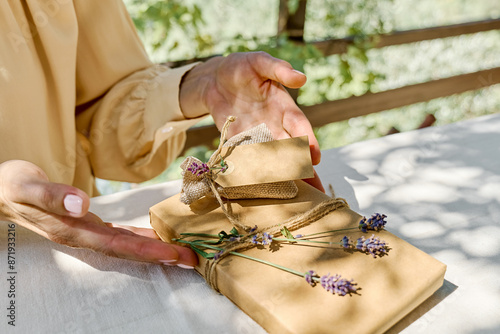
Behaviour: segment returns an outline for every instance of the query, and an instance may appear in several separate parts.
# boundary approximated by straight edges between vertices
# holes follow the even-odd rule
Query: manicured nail
[[[194,267],[183,264],[177,264],[178,267],[185,269],[194,269]]]
[[[293,71],[299,74],[304,75],[306,75],[304,73],[297,70],[293,69]]]
[[[64,198],[64,206],[67,211],[74,214],[78,215],[82,213],[82,211],[83,199],[78,196],[70,194]]]
[[[178,261],[176,260],[159,260],[159,262],[160,262],[164,265],[172,266],[173,264],[171,263]]]

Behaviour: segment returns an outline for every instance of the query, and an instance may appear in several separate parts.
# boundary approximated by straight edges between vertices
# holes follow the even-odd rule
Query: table
[[[338,196],[346,198],[353,209],[366,216],[379,211],[388,215],[388,230],[448,265],[444,284],[435,294],[391,329],[390,333],[500,333],[500,113],[446,126],[425,129],[358,143],[323,152],[323,160],[317,170],[324,184],[332,184]],[[225,298],[212,291],[194,271],[109,258],[90,251],[57,245],[20,227],[16,226],[15,274],[9,274],[7,259],[8,224],[1,222],[0,227],[0,285],[1,333],[229,333],[264,333],[263,329]],[[180,181],[162,184],[92,199],[91,210],[107,221],[136,226],[149,226],[148,207],[180,191]],[[8,325],[9,306],[12,275],[14,279],[16,318],[14,327]]]

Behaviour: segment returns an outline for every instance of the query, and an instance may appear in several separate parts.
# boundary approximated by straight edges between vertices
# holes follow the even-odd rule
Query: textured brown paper
[[[446,266],[438,261],[387,231],[373,232],[387,242],[390,248],[388,255],[375,259],[370,255],[348,250],[298,245],[283,245],[273,252],[267,248],[253,248],[243,253],[301,271],[314,270],[320,275],[339,274],[348,279],[353,278],[361,289],[359,295],[343,296],[332,295],[319,285],[312,287],[302,278],[256,262],[234,256],[225,257],[217,267],[218,286],[221,292],[270,333],[383,333],[431,295],[442,285]],[[178,194],[150,208],[151,225],[166,243],[183,232],[217,233],[223,230],[228,232],[232,227],[213,199],[203,199],[190,206],[180,204]],[[243,224],[264,228],[306,211],[329,197],[301,181],[297,181],[299,192],[296,198],[288,200],[259,199],[253,200],[231,200],[232,208]],[[292,233],[296,235],[357,226],[361,217],[348,209],[342,209],[333,212],[312,224]],[[341,233],[329,240],[338,242],[346,233],[354,239],[363,236],[369,237],[372,233],[355,232]],[[195,269],[200,273],[204,273],[205,260],[200,257],[200,265]]]
[[[302,137],[292,138],[267,142],[223,148],[222,157],[229,167],[226,172],[217,174],[216,182],[224,187],[230,187],[251,185],[265,183],[270,183],[294,180],[305,179],[314,177],[314,172],[312,166],[308,137],[304,136]]]

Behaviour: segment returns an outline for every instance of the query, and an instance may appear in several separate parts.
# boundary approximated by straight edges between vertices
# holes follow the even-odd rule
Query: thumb
[[[48,212],[64,216],[81,217],[85,216],[88,211],[90,203],[89,197],[86,193],[79,189],[68,185],[50,182],[47,176],[43,170],[34,164],[24,161],[10,161],[8,165],[2,166],[1,181],[3,187],[4,195],[10,200],[17,203],[31,205]]]
[[[272,80],[278,82],[287,87],[294,89],[302,87],[306,82],[307,78],[303,73],[293,69],[290,63],[280,59],[273,57],[266,53],[262,52],[247,53],[249,62],[259,75]]]

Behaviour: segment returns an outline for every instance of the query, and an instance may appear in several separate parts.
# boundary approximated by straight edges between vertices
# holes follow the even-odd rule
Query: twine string
[[[231,223],[232,225],[238,229],[241,229],[247,232],[252,228],[248,226],[241,223],[236,216],[232,214],[232,210],[231,213],[226,207],[217,189],[216,188],[215,183],[212,179],[208,179],[209,184],[210,188],[219,204],[223,212],[228,219]]]
[[[217,149],[206,164],[210,167],[212,167],[218,162],[223,146],[227,140],[227,133],[231,124],[232,123],[236,120],[236,116],[229,116],[226,120],[221,130],[221,136],[219,144]]]
[[[235,228],[241,229],[247,232],[252,228],[248,226],[243,224],[232,213],[232,212],[227,209],[217,188],[213,177],[210,172],[204,175],[204,176],[213,194],[220,206],[223,212],[228,219]],[[232,122],[236,121],[236,117],[230,115],[226,120],[221,130],[221,136],[218,148],[211,157],[207,163],[208,167],[211,168],[215,166],[219,161],[223,146],[227,139],[228,130]]]

